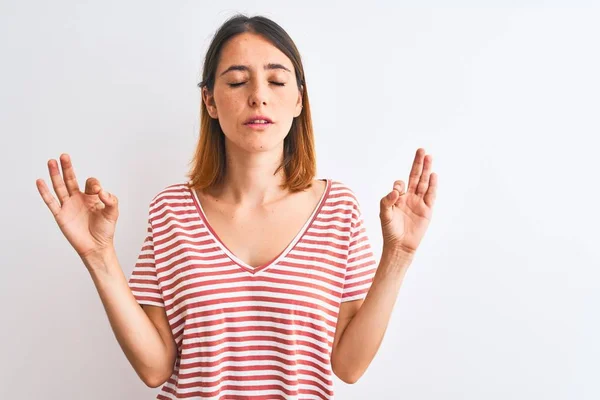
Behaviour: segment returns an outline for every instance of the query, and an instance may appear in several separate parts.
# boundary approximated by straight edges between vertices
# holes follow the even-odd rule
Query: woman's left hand
[[[431,173],[432,163],[432,155],[425,155],[425,149],[418,148],[410,174],[408,188],[405,192],[405,183],[400,180],[394,182],[393,190],[380,201],[380,215],[383,237],[384,248],[403,252],[410,255],[414,255],[427,229],[431,219],[433,206],[435,201],[438,179],[437,174]]]

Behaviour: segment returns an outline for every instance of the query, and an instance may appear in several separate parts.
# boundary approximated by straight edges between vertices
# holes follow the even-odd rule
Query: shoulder
[[[154,193],[150,201],[150,209],[162,208],[162,206],[174,203],[179,203],[187,201],[191,201],[191,191],[188,180],[169,184],[164,186]]]
[[[348,184],[342,181],[334,179],[329,179],[330,183],[330,191],[328,201],[331,207],[337,212],[341,212],[345,217],[346,221],[352,229],[362,223],[363,217],[359,197],[354,189]]]
[[[358,197],[355,191],[349,185],[342,181],[334,179],[328,179],[331,183],[330,191],[329,196],[337,201],[343,202],[350,206],[354,208],[358,208],[360,204]]]
[[[341,212],[344,214],[354,223],[362,218],[361,203],[360,205],[359,197],[354,189],[348,184],[340,180],[332,179],[327,179],[331,182],[328,198],[328,203],[336,209],[336,211]]]

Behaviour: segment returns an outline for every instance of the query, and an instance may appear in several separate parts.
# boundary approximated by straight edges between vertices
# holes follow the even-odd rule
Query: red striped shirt
[[[178,354],[173,374],[160,390],[157,399],[196,398],[231,399],[333,399],[334,394],[330,358],[339,309],[341,302],[363,299],[370,288],[377,266],[355,193],[343,183],[328,179],[326,190],[310,218],[286,249],[271,262],[256,268],[251,267],[231,253],[214,232],[207,221],[198,198],[186,183],[170,185],[159,192],[150,203],[146,238],[129,280],[129,285],[138,303],[164,307],[178,348]]]

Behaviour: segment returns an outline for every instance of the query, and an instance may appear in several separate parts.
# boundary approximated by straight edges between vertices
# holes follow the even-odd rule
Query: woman
[[[41,179],[37,181],[38,189],[67,239],[82,258],[96,286],[117,339],[133,368],[148,387],[162,386],[157,398],[333,399],[333,373],[346,383],[356,382],[374,358],[383,337],[401,284],[431,218],[438,176],[431,172],[431,158],[418,148],[406,191],[403,180],[394,182],[392,191],[381,200],[380,211],[384,247],[379,263],[374,259],[357,200],[352,190],[339,181],[315,178],[316,165],[307,88],[300,56],[292,40],[280,26],[266,18],[237,16],[227,21],[216,34],[208,50],[203,71],[200,139],[189,176],[190,180],[165,187],[150,201],[147,236],[129,280],[124,277],[112,243],[119,211],[117,197],[105,191],[96,178],[88,178],[84,193],[80,191],[69,156],[61,155],[62,179],[55,159],[47,163],[58,204]]]

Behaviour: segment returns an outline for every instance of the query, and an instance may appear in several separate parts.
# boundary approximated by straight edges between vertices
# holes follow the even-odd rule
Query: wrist
[[[384,257],[395,260],[400,261],[411,262],[414,258],[415,252],[404,249],[398,246],[392,246],[384,244],[382,253]]]
[[[401,282],[404,276],[408,270],[413,260],[413,254],[397,248],[395,247],[386,247],[384,246],[380,262],[378,268],[378,274],[386,279],[391,279],[396,282]]]
[[[115,248],[111,246],[82,256],[81,257],[82,260],[89,272],[100,271],[107,272],[110,266],[114,264],[117,259]]]

